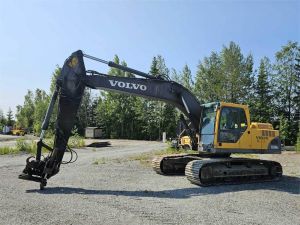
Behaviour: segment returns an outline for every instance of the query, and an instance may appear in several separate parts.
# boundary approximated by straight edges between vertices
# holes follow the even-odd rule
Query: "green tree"
[[[27,93],[24,98],[24,102],[23,106],[17,106],[17,109],[16,118],[18,122],[18,126],[26,128],[33,128],[34,122],[34,112],[35,108],[34,103],[34,95],[32,91],[28,90]]]
[[[41,129],[41,125],[43,121],[45,115],[50,101],[50,97],[45,91],[40,89],[36,89],[35,92],[28,90],[24,98],[24,105],[17,105],[17,114],[16,112],[17,125],[20,127],[28,128],[33,130],[35,134],[39,134]],[[56,83],[56,79],[62,70],[57,66],[54,71],[51,78],[50,92],[51,96],[54,91]],[[48,130],[50,133],[54,133],[56,121],[57,115],[57,102],[56,105],[51,116],[50,124]]]
[[[296,69],[296,84],[298,84],[298,89],[297,86],[295,92],[296,94],[294,98],[295,106],[296,110],[295,117],[295,121],[298,121],[298,129],[300,129],[299,125],[300,121],[300,58],[296,58],[295,71]],[[298,46],[298,50],[300,53],[300,49]],[[300,142],[299,144],[299,149],[300,147]],[[300,136],[300,133],[299,134]]]
[[[243,64],[242,83],[243,97],[241,98],[241,102],[250,106],[250,110],[253,105],[254,105],[255,101],[255,72],[253,68],[254,63],[252,54],[249,54],[245,59]]]
[[[172,80],[173,80],[178,83],[182,85],[192,92],[193,92],[194,88],[194,82],[192,76],[191,71],[187,64],[183,67],[183,70],[179,72],[178,72],[174,69],[171,70],[171,76]]]
[[[289,42],[280,49],[276,54],[275,72],[273,81],[275,101],[276,107],[277,117],[283,117],[287,122],[286,128],[288,134],[285,141],[287,145],[294,145],[296,141],[296,136],[298,129],[297,115],[299,111],[299,101],[296,99],[299,99],[299,75],[297,71],[297,58],[300,58],[300,54],[299,47],[297,42]]]
[[[146,137],[151,140],[155,140],[159,139],[162,131],[162,111],[163,103],[151,100],[146,99],[142,99],[143,104],[140,106],[144,106],[143,107],[140,111],[141,113],[139,114],[140,118],[138,119],[144,124],[142,125],[144,133],[146,133]],[[156,76],[166,73],[164,72],[169,72],[163,67],[166,67],[163,58],[160,56],[156,57],[153,57],[149,73],[154,76]]]
[[[56,67],[53,72],[51,76],[50,92],[48,96],[48,104],[49,104],[56,86],[56,80],[58,76],[59,76],[61,72],[61,69],[57,64]],[[60,99],[57,99],[57,100],[53,109],[53,111],[50,120],[49,124],[48,131],[50,134],[54,134],[56,126],[56,122],[58,110],[58,100]],[[45,107],[48,108],[48,106]],[[46,114],[46,111],[45,112]]]
[[[168,137],[175,137],[178,115],[177,117],[178,114],[175,107],[171,104],[158,101],[156,101],[154,107],[154,113],[153,113],[156,118],[153,118],[156,122],[158,126],[158,135],[156,139],[161,139],[162,137],[162,132],[166,132]],[[170,71],[166,65],[165,63],[165,59],[160,55],[159,54],[156,58],[157,62],[156,63],[154,58],[152,64],[150,71],[150,74],[155,75],[157,75],[155,73],[161,74],[165,77],[169,77]],[[183,81],[183,85],[184,85],[191,90],[193,85],[192,83],[191,72],[187,65],[183,71],[182,79]],[[155,67],[155,63],[157,67],[156,69]]]
[[[2,131],[4,125],[5,127],[6,124],[6,119],[2,110],[0,108],[0,131]]]
[[[6,117],[7,117],[7,126],[13,126],[14,121],[13,118],[13,114],[11,108],[9,107]]]
[[[210,56],[205,58],[199,62],[196,76],[195,89],[194,91],[200,102],[205,103],[203,102],[223,101],[235,103],[244,103],[248,104],[252,102],[253,94],[253,82],[254,78],[253,73],[253,58],[251,54],[245,57],[242,53],[240,47],[233,42],[229,42],[229,46],[223,46],[221,53],[212,52]]]
[[[56,67],[53,73],[52,74],[50,88],[50,93],[52,94],[54,91],[55,90],[57,77],[61,74],[61,69],[58,64],[57,66],[56,64]]]
[[[182,83],[184,87],[185,87],[192,92],[193,92],[194,87],[194,83],[192,77],[191,71],[189,67],[187,66],[189,65],[185,65],[182,71]]]
[[[102,125],[102,124],[97,122],[97,107],[99,103],[100,105],[99,101],[99,97],[92,97],[91,95],[91,103],[89,107],[88,114],[88,126],[95,127],[101,127]]]
[[[35,91],[34,100],[34,121],[33,126],[34,132],[35,134],[39,134],[41,131],[42,122],[43,122],[48,106],[49,102],[49,98],[45,91],[40,89],[36,89]]]
[[[122,94],[113,92],[103,92],[98,103],[97,112],[98,123],[104,128],[107,136],[113,138],[132,138],[135,136],[136,128],[138,125],[136,119],[135,121],[136,115],[135,104],[137,97]],[[135,77],[130,73],[128,73],[115,68],[111,68],[108,74],[113,76],[126,77]],[[125,61],[120,62],[120,58],[116,55],[114,59],[115,64],[127,65]]]
[[[299,125],[300,121],[298,121],[298,128],[297,139],[296,143],[295,148],[296,151],[300,151],[300,123]]]
[[[177,122],[179,119],[179,115],[174,106],[173,106],[169,104],[165,104],[163,108],[163,117],[162,122],[163,132],[164,130],[167,134],[167,137],[176,137],[176,134]]]
[[[177,112],[174,106],[165,103],[160,101],[156,101],[150,100],[143,98],[138,98],[139,100],[135,105],[135,109],[137,114],[138,128],[140,132],[141,138],[145,139],[156,140],[161,139],[162,135],[162,132],[166,132],[168,137],[172,137],[175,132],[175,127],[173,130],[173,126],[177,127],[176,126],[176,118]],[[170,72],[166,65],[163,57],[159,55],[154,57],[153,57],[149,73],[154,76],[169,77]],[[171,72],[174,73],[175,69]]]
[[[280,137],[281,141],[286,145],[288,144],[288,139],[290,136],[291,135],[290,130],[290,126],[289,122],[285,117],[281,116],[280,117],[280,121],[279,119],[280,123],[279,129]]]
[[[90,108],[92,103],[91,99],[90,92],[89,90],[85,89],[81,102],[81,104],[78,110],[76,120],[75,125],[77,129],[78,134],[83,135],[86,127],[89,126],[89,117],[91,116],[90,113]]]
[[[270,80],[271,75],[272,71],[271,72],[272,67],[270,63],[270,60],[266,57],[264,57],[260,62],[259,70],[258,75],[257,81],[255,85],[255,102],[252,108],[252,112],[251,114],[255,121],[262,122],[269,122],[273,115],[272,110],[273,109],[272,104],[272,98]]]
[[[251,55],[249,55],[245,58],[243,55],[239,46],[231,41],[228,47],[224,46],[221,52],[222,70],[221,70],[223,74],[225,79],[223,81],[225,84],[224,90],[226,94],[225,95],[225,100],[229,102],[237,103],[241,103],[246,100],[249,89],[251,74],[252,70],[253,60]]]
[[[217,101],[221,101],[226,99],[225,83],[224,79],[226,78],[222,72],[222,62],[220,57],[218,53],[212,52],[210,56],[204,58],[202,62],[200,61],[198,65],[198,69],[196,75],[195,89],[194,91],[196,95],[201,103]]]
[[[181,74],[178,72],[173,68],[171,70],[171,79],[176,82],[180,84],[182,84],[181,81]]]

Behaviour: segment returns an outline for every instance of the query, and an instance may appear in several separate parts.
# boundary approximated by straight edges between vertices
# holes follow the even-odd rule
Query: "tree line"
[[[183,85],[195,94],[201,103],[220,101],[244,104],[250,105],[251,121],[272,123],[275,128],[280,130],[281,138],[286,145],[294,145],[299,137],[300,97],[299,89],[300,75],[300,48],[298,43],[290,41],[276,52],[274,62],[265,56],[260,60],[258,68],[254,68],[253,54],[244,55],[237,43],[231,42],[218,52],[213,52],[208,56],[199,61],[196,73],[193,75],[188,65],[184,66],[182,70],[169,69],[166,65],[165,60],[161,55],[153,57],[149,73],[155,76],[159,75],[168,76],[173,80]],[[169,137],[175,137],[179,113],[172,105],[161,102],[149,100],[139,97],[110,92],[100,91],[99,96],[93,96],[86,88],[78,114],[75,129],[79,134],[83,135],[86,126],[97,126],[103,128],[105,137],[110,138],[121,138],[136,139],[157,140],[161,138],[162,132],[166,131]],[[35,133],[39,133],[42,121],[55,85],[55,79],[61,71],[58,66],[52,76],[51,88],[49,92],[39,89],[33,91],[29,90],[24,98],[24,104],[17,106],[16,122],[19,127],[31,127]],[[107,74],[124,77],[134,77],[134,75],[112,67]],[[54,112],[50,126],[50,131],[54,132],[56,112]],[[126,61],[121,61],[116,54],[113,62],[126,66]],[[0,125],[5,123],[7,119],[0,110]]]

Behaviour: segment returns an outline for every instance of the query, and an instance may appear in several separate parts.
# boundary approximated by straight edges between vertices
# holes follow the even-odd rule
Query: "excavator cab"
[[[250,122],[250,115],[248,106],[239,104],[220,102],[215,102],[202,105],[204,109],[203,112],[202,121],[200,129],[200,141],[199,145],[200,149],[207,152],[216,153],[272,153],[272,154],[281,152],[281,145],[278,131],[273,129],[272,125],[268,123],[264,123]]]

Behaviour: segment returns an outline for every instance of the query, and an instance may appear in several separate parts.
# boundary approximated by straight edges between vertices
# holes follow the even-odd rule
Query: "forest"
[[[295,145],[300,142],[299,121],[300,97],[300,47],[298,43],[289,41],[275,53],[274,63],[267,57],[261,58],[256,69],[254,66],[253,54],[244,55],[239,45],[233,42],[223,46],[219,52],[213,52],[199,61],[196,72],[192,74],[191,70],[187,64],[179,71],[168,67],[163,56],[159,55],[153,57],[148,73],[155,76],[159,75],[168,76],[173,80],[183,85],[194,93],[201,103],[222,101],[249,105],[251,115],[251,121],[272,123],[275,129],[279,129],[281,138],[285,145]],[[77,118],[76,124],[73,132],[83,135],[85,127],[91,126],[100,127],[104,130],[105,138],[143,139],[148,140],[160,140],[163,132],[167,132],[167,137],[175,137],[180,112],[171,105],[161,102],[153,101],[138,97],[102,91],[96,96],[87,88],[85,92]],[[55,78],[60,74],[60,66],[56,67],[52,75],[52,80],[49,90],[28,90],[25,96],[23,105],[17,105],[15,117],[10,109],[6,114],[0,108],[0,128],[5,125],[11,125],[15,124],[19,127],[28,128],[36,134],[40,132],[42,121],[55,86]],[[135,75],[113,68],[107,73],[110,75],[130,77]],[[54,132],[57,109],[51,119],[50,134]],[[126,65],[126,62],[115,55],[114,62],[118,64]]]

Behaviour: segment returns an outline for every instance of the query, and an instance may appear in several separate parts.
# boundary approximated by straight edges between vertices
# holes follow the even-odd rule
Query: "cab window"
[[[218,141],[221,142],[230,143],[234,143],[238,141],[241,136],[245,131],[247,128],[247,120],[245,112],[242,108],[224,107],[221,110],[221,115],[219,123],[219,130]]]

